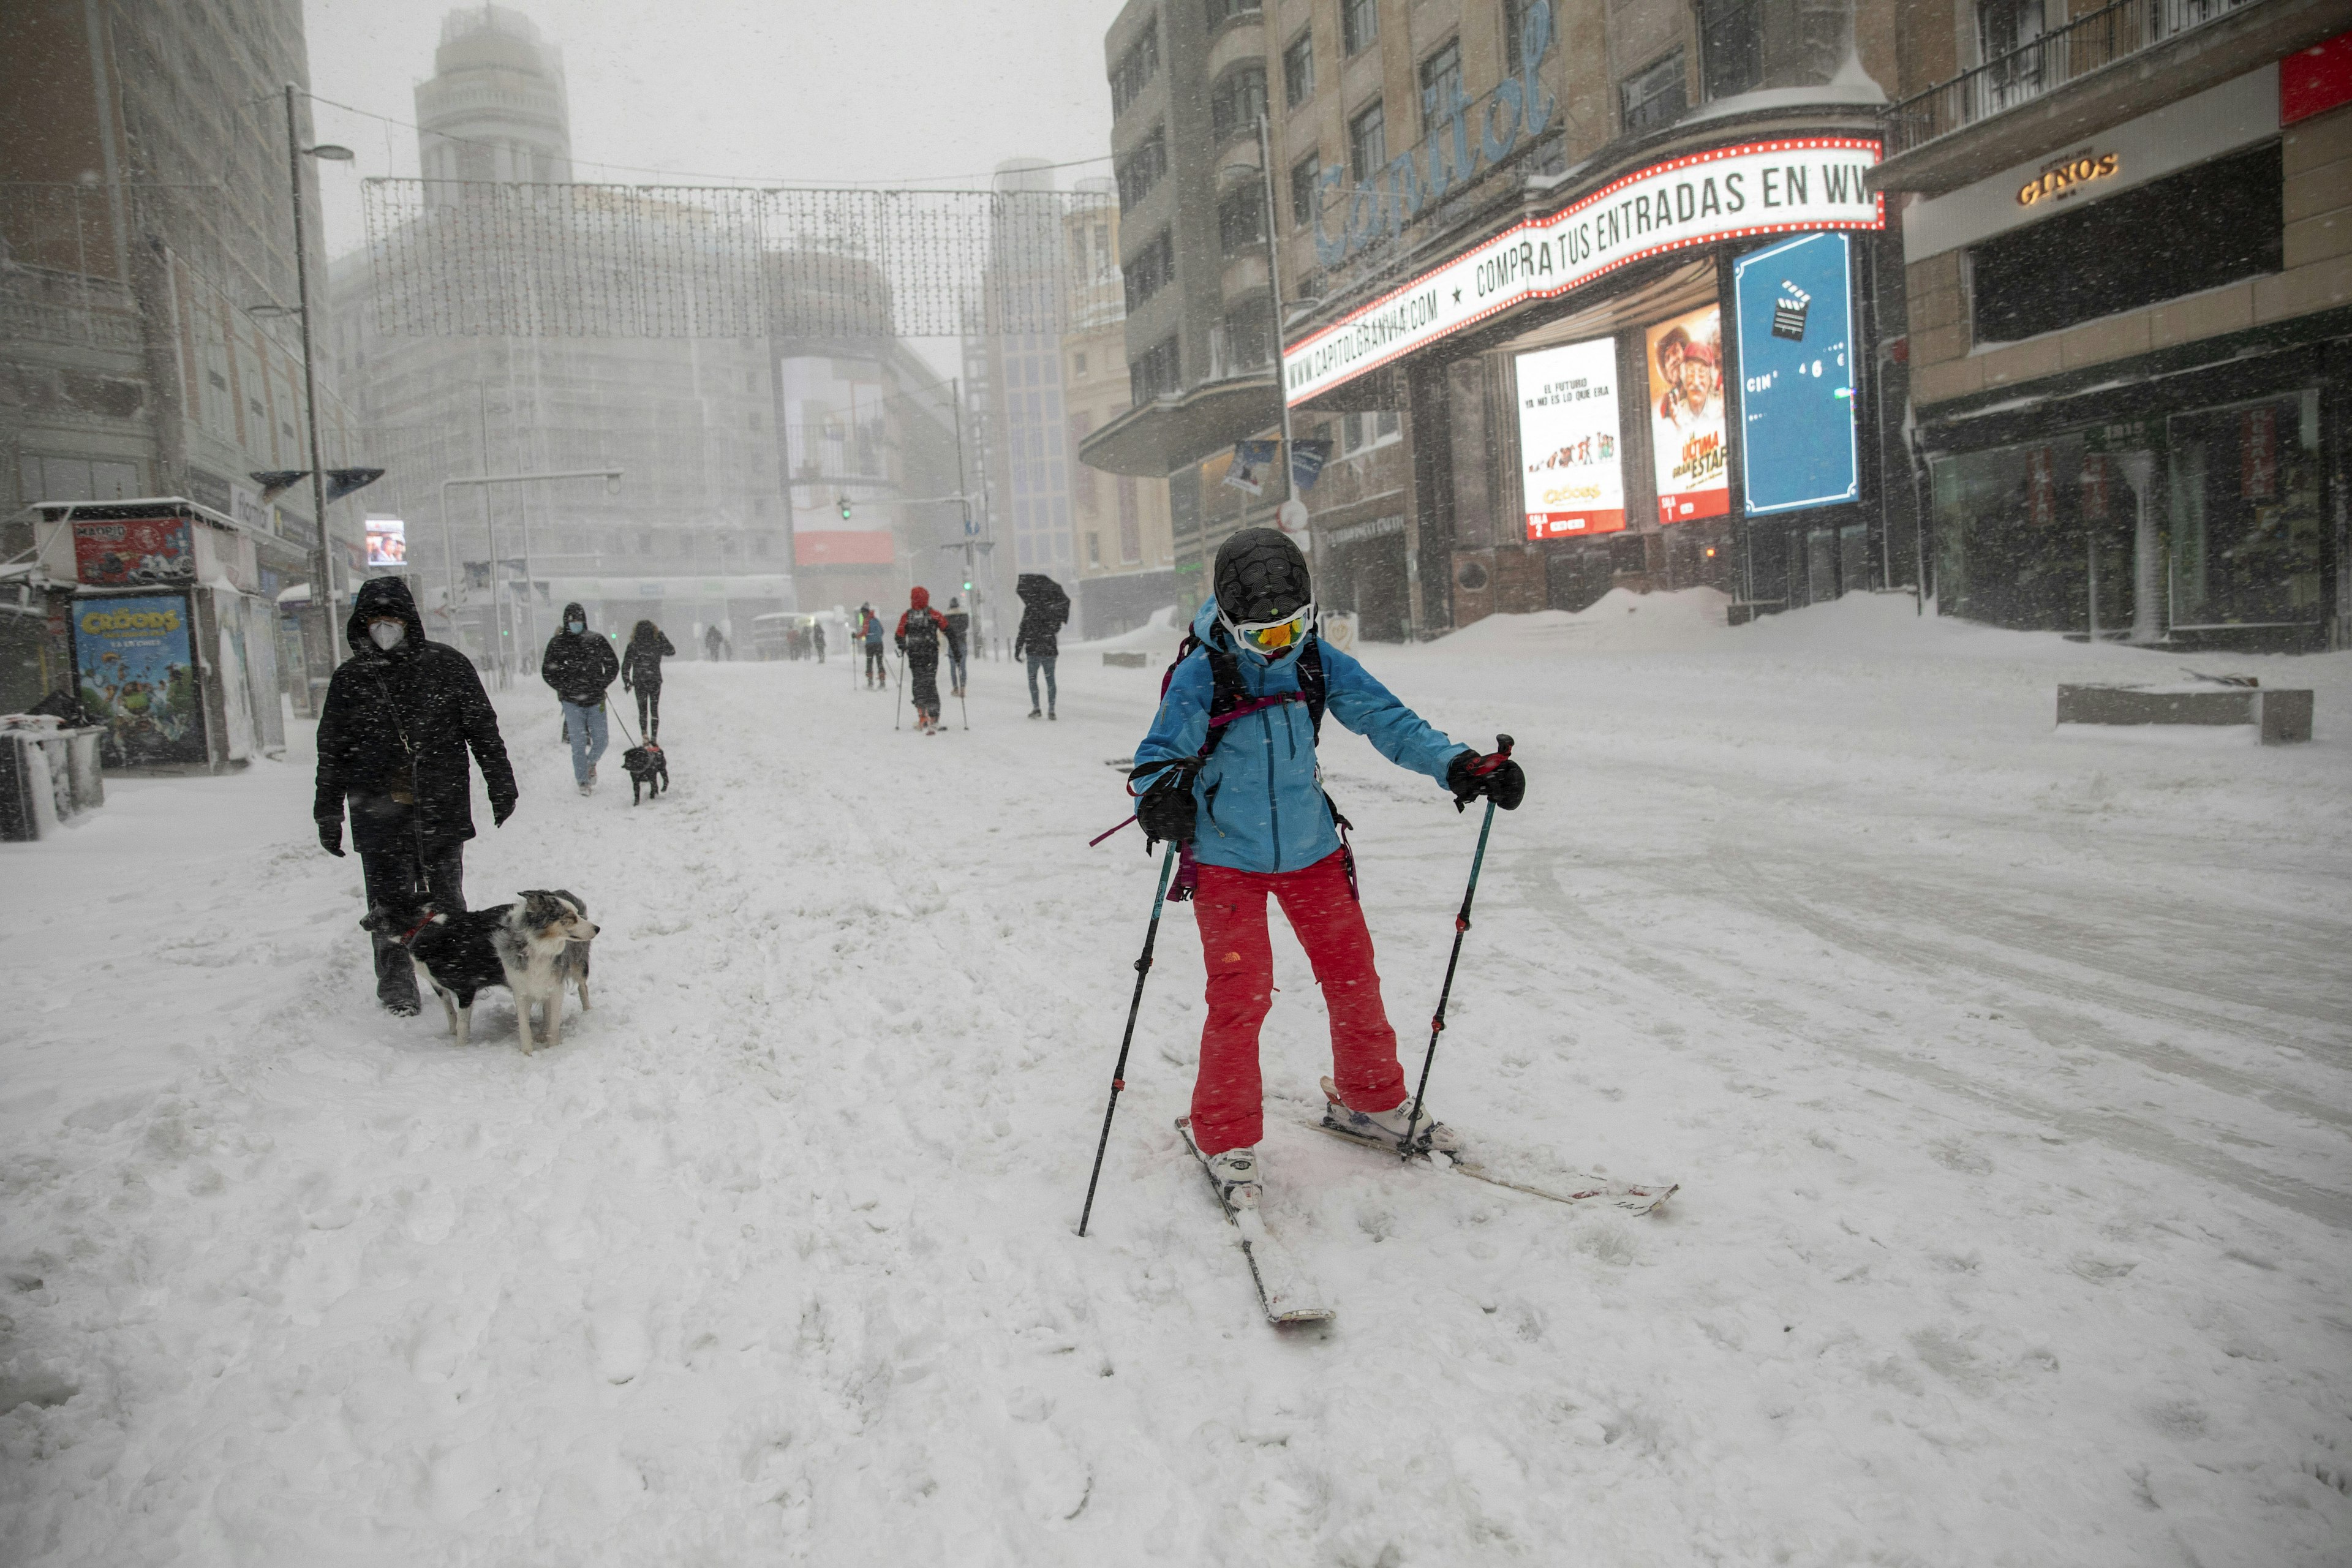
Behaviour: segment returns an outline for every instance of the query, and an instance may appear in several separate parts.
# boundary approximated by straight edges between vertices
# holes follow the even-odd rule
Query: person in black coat
[[[542,658],[541,677],[555,692],[563,708],[566,732],[572,746],[575,780],[583,796],[592,793],[596,763],[609,743],[604,694],[619,672],[619,662],[608,639],[589,631],[583,605],[574,602],[564,606],[562,628],[548,640]]]
[[[625,690],[635,690],[640,731],[647,743],[657,744],[663,657],[675,657],[676,649],[662,631],[649,619],[641,619],[635,627],[625,654],[622,659],[620,678]]]
[[[368,907],[409,911],[425,903],[447,913],[464,911],[462,847],[473,835],[467,752],[482,773],[496,825],[502,825],[515,808],[519,793],[494,713],[471,660],[455,647],[428,642],[404,580],[371,578],[360,586],[346,632],[353,657],[334,670],[319,720],[314,817],[321,847],[341,857],[345,811],[361,858]],[[373,937],[378,1000],[388,1011],[409,1016],[419,1009],[413,963],[393,932]]]
[[[1045,689],[1044,718],[1054,719],[1057,695],[1055,667],[1058,652],[1057,631],[1067,620],[1071,603],[1066,593],[1055,581],[1041,574],[1020,574],[1014,590],[1025,606],[1012,649],[1015,660],[1025,659],[1032,704],[1031,718],[1040,717],[1038,684],[1041,669],[1045,677]]]

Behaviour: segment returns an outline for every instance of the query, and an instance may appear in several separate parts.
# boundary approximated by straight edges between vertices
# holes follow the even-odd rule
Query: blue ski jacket
[[[1274,705],[1237,717],[1192,785],[1196,804],[1195,858],[1202,863],[1261,873],[1298,870],[1336,852],[1340,841],[1322,789],[1309,714],[1304,700]],[[1443,784],[1451,758],[1472,748],[1448,739],[1401,702],[1349,654],[1322,643],[1327,715],[1364,737],[1386,758]],[[1134,754],[1134,766],[1196,757],[1206,738],[1214,682],[1206,650],[1197,648],[1176,668],[1149,732]],[[1240,646],[1237,661],[1243,688],[1253,698],[1300,690],[1296,667],[1305,641],[1276,658]],[[1211,600],[1197,614],[1192,631],[1202,641],[1233,647]]]

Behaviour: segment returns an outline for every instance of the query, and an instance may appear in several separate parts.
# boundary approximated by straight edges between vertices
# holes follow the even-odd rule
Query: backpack
[[[926,608],[918,613],[910,612],[906,619],[904,634],[907,653],[909,657],[936,658],[940,627],[933,612]]]

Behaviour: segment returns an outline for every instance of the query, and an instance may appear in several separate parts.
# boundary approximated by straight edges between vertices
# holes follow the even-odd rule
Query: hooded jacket
[[[1318,777],[1312,721],[1304,701],[1279,703],[1237,717],[1192,785],[1197,809],[1193,855],[1202,863],[1261,873],[1301,870],[1337,851],[1341,845]],[[1343,650],[1321,643],[1327,715],[1364,737],[1387,758],[1443,785],[1451,758],[1473,748],[1451,741],[1406,707]],[[1196,647],[1173,670],[1152,726],[1134,755],[1134,766],[1196,757],[1206,737],[1214,681],[1206,650]],[[1307,641],[1304,638],[1276,658],[1242,646],[1236,657],[1241,684],[1251,698],[1300,690],[1296,664]],[[1222,649],[1234,648],[1213,600],[1202,605],[1192,625],[1193,636]]]
[[[1025,605],[1012,650],[1013,658],[1054,658],[1058,655],[1057,631],[1067,620],[1071,603],[1066,591],[1053,579],[1042,574],[1021,574],[1016,580],[1015,593]]]
[[[479,766],[492,806],[502,816],[519,795],[494,713],[472,662],[455,647],[429,642],[404,580],[376,577],[362,584],[345,633],[353,656],[334,671],[320,714],[314,818],[322,824],[341,822],[348,803],[354,846],[363,853],[414,849],[420,837],[429,851],[474,837],[467,754]],[[387,613],[398,616],[406,632],[390,651],[379,650],[366,631],[370,621]]]
[[[584,708],[603,703],[607,689],[619,672],[618,660],[608,639],[590,630],[575,634],[567,628],[574,618],[585,625],[584,609],[579,603],[566,605],[562,618],[564,626],[549,638],[542,658],[541,677],[562,701]]]
[[[930,606],[927,589],[918,585],[911,590],[909,609],[902,614],[894,635],[894,645],[903,655],[908,651],[910,620],[915,623],[916,658],[936,664],[938,640],[942,634],[948,641],[951,658],[962,658],[960,635],[948,617]],[[927,637],[920,626],[925,620],[929,623],[932,631]]]
[[[663,680],[661,661],[664,657],[675,657],[676,649],[667,637],[656,627],[650,640],[641,640],[634,635],[621,661],[621,679],[625,689],[635,687],[657,691]]]

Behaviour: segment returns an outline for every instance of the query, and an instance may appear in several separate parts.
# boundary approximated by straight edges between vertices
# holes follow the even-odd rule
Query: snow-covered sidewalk
[[[1176,1136],[1200,1020],[1198,942],[1181,906],[1166,925],[1089,1238],[1073,1235],[1156,870],[1131,831],[1095,850],[1160,675],[1065,657],[1060,721],[1030,722],[1013,666],[975,665],[970,731],[917,739],[835,663],[673,667],[664,714],[676,793],[633,811],[615,753],[593,800],[572,795],[552,702],[534,687],[500,699],[524,802],[467,859],[474,900],[564,886],[599,920],[597,1009],[528,1060],[494,996],[467,1050],[371,1004],[355,864],[317,851],[304,755],[226,779],[110,782],[105,810],[46,844],[0,849],[9,1001],[0,1028],[0,1561],[32,1564],[1270,1563],[2319,1564],[2345,1560],[2352,1489],[2352,658],[2183,660],[1912,618],[1908,600],[1865,597],[1730,632],[1699,594],[1487,622],[1429,647],[1362,649],[1374,672],[1458,739],[1517,736],[1529,804],[1498,824],[1432,1095],[1493,1164],[1671,1178],[1683,1193],[1654,1219],[1584,1214],[1344,1147],[1305,1128],[1328,1058],[1313,983],[1285,933],[1268,1041],[1267,1214],[1340,1309],[1332,1330],[1280,1337],[1263,1325],[1232,1237]],[[1391,1014],[1416,1069],[1477,821],[1331,725],[1325,760],[1356,837]],[[2056,732],[2057,679],[2171,678],[2183,661],[2318,689],[2317,743],[2263,750],[2246,733]]]

